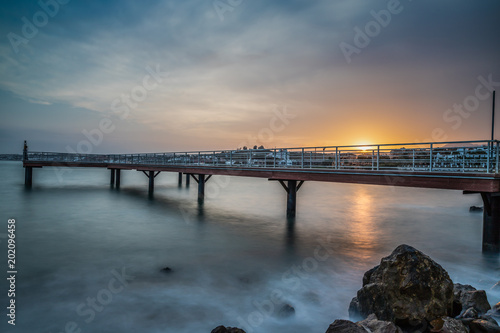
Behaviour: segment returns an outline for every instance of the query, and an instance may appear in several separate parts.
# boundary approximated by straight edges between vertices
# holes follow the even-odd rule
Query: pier
[[[286,213],[288,218],[295,218],[299,190],[307,182],[315,181],[322,182],[363,184],[437,189],[458,190],[466,194],[480,194],[484,204],[483,217],[483,252],[500,252],[500,186],[499,163],[500,141],[494,140],[472,141],[413,143],[285,148],[206,151],[129,154],[84,154],[41,152],[29,152],[26,144],[23,153],[23,166],[25,170],[25,185],[30,188],[34,183],[34,169],[46,167],[80,167],[103,168],[110,170],[110,185],[119,189],[122,171],[138,171],[144,173],[148,180],[149,196],[154,195],[154,180],[162,172],[177,172],[179,187],[185,182],[188,187],[192,178],[197,184],[199,204],[204,204],[206,183],[213,177],[221,175],[228,176],[265,178],[282,186],[286,193],[287,208]]]

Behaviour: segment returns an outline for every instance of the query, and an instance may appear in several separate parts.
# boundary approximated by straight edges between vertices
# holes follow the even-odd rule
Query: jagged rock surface
[[[367,272],[363,279],[363,288],[358,291],[357,296],[352,302],[349,310],[352,318],[365,318],[374,313],[379,320],[393,322],[400,327],[424,325],[437,318],[451,316],[453,312],[453,283],[448,274],[443,268],[429,257],[411,246],[405,245],[399,245],[390,256],[382,259],[380,265]]]

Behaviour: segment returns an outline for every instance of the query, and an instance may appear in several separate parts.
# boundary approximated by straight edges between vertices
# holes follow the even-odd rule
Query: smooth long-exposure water
[[[104,169],[73,169],[61,175],[51,168],[35,169],[33,189],[24,189],[24,171],[20,162],[0,162],[1,225],[0,244],[3,267],[7,272],[7,220],[15,217],[17,241],[16,327],[7,326],[6,310],[2,310],[2,332],[182,332],[209,332],[218,325],[241,327],[248,332],[324,332],[335,319],[347,318],[349,302],[361,286],[363,273],[374,266],[400,244],[409,244],[429,255],[447,270],[453,280],[487,290],[490,303],[500,301],[500,294],[489,289],[500,279],[497,258],[481,254],[482,213],[469,213],[469,205],[482,205],[480,197],[455,191],[307,182],[298,193],[298,216],[293,224],[285,218],[286,193],[278,183],[260,179],[215,176],[207,185],[207,198],[203,206],[198,206],[196,182],[188,188],[177,186],[177,174],[163,173],[157,177],[154,198],[148,198],[146,176],[136,171],[122,172],[121,190],[109,188],[109,171]],[[295,307],[295,316],[288,317],[280,311],[283,303]],[[2,308],[8,306],[6,280],[1,284]],[[171,272],[161,270],[170,266]]]

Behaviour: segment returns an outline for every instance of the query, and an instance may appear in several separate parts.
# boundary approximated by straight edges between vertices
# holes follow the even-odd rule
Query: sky
[[[72,1],[64,0],[3,0],[0,14],[0,153],[20,153],[25,139],[31,151],[102,153],[158,152],[233,149],[244,146],[286,147],[490,139],[491,133],[492,90],[500,88],[500,0],[373,0],[143,0]]]

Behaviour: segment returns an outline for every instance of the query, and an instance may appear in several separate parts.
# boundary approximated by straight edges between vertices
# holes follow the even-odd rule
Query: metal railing
[[[143,154],[110,154],[106,155],[40,152],[27,152],[27,160],[32,161],[62,163],[66,162],[104,164],[152,165],[157,166],[190,166],[238,168],[242,167],[259,168],[321,169],[328,170],[358,170],[381,171],[388,170],[430,172],[498,173],[499,167],[499,155],[500,141],[494,140],[468,141],[361,145],[260,149],[232,150],[157,153]]]

